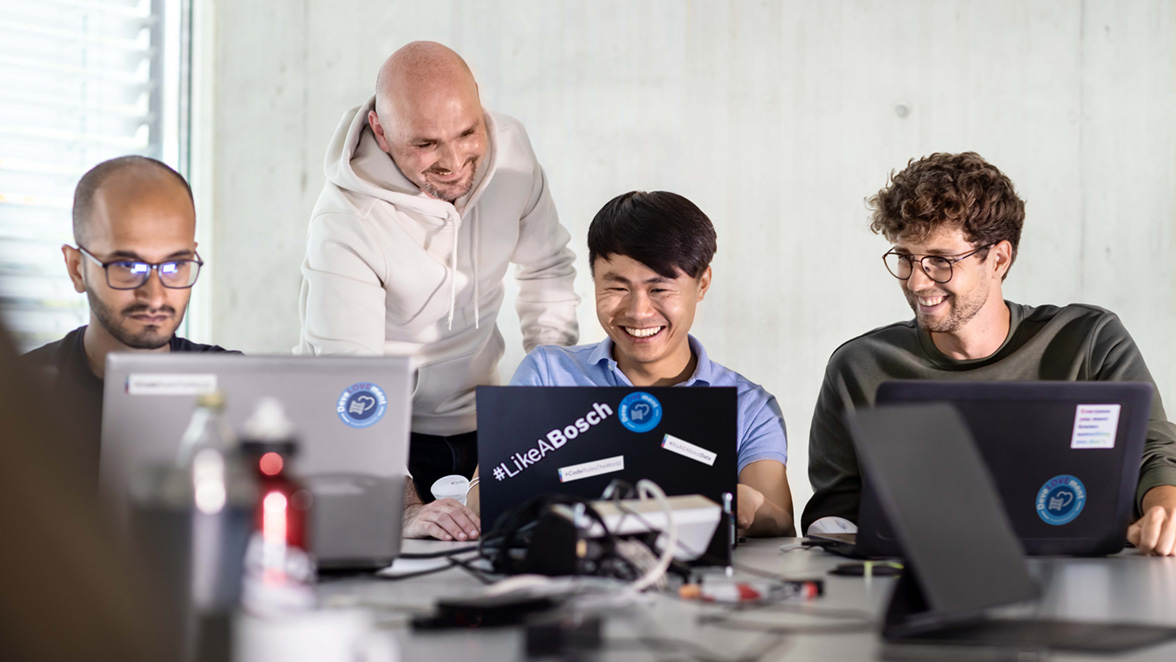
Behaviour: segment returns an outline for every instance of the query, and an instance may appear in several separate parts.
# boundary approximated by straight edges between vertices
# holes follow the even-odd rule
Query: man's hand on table
[[[426,504],[411,505],[405,508],[404,515],[403,536],[407,538],[425,538],[430,537],[446,541],[456,540],[460,541],[477,539],[480,533],[480,519],[473,511],[452,498],[445,498]]]
[[[1176,486],[1162,485],[1151,489],[1144,495],[1143,504],[1144,515],[1128,527],[1127,539],[1144,554],[1164,556],[1176,555]]]

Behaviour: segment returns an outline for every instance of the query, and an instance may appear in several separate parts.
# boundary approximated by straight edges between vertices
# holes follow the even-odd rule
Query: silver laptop
[[[227,420],[238,433],[263,396],[280,400],[301,441],[292,470],[309,485],[315,499],[310,526],[311,543],[320,567],[382,567],[392,562],[399,550],[410,419],[411,373],[407,357],[317,357],[123,353],[107,356],[99,472],[101,485],[119,509],[124,507],[130,479],[137,467],[173,464],[199,394],[215,388],[225,395]]]

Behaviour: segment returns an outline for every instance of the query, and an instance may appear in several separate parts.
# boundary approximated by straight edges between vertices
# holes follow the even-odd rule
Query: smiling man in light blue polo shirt
[[[632,192],[614,198],[601,209],[590,225],[588,239],[590,267],[594,279],[597,316],[609,337],[600,343],[574,347],[541,346],[525,357],[511,381],[511,385],[538,386],[706,386],[737,387],[738,406],[738,524],[747,536],[794,535],[792,504],[786,473],[787,445],[784,422],[775,398],[759,385],[709,359],[700,341],[689,335],[698,303],[704,299],[712,278],[710,263],[716,249],[715,231],[707,216],[686,198],[669,192]]]

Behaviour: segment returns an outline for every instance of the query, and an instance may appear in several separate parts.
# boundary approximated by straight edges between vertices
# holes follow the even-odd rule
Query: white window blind
[[[180,90],[187,69],[182,64],[185,22],[164,16],[167,12],[184,13],[186,4],[177,0],[0,0],[0,313],[22,351],[55,340],[89,320],[85,296],[75,292],[65,270],[60,245],[73,242],[71,212],[73,191],[80,176],[99,162],[119,155],[138,154],[163,160],[182,172],[181,127],[186,90]]]

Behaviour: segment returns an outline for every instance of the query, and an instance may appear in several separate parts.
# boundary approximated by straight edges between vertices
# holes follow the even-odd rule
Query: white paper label
[[[559,476],[561,482],[567,482],[624,470],[624,456],[619,456],[569,466],[558,469]]]
[[[1078,405],[1076,412],[1071,444],[1071,448],[1078,449],[1107,449],[1114,448],[1116,437],[1121,405],[1117,404],[1106,404],[1104,405]]]
[[[669,434],[665,434],[663,440],[662,447],[665,449],[707,465],[712,467],[717,457],[717,454]]]
[[[127,377],[126,392],[130,395],[169,396],[191,396],[200,395],[214,391],[217,387],[217,374],[132,374]]]

